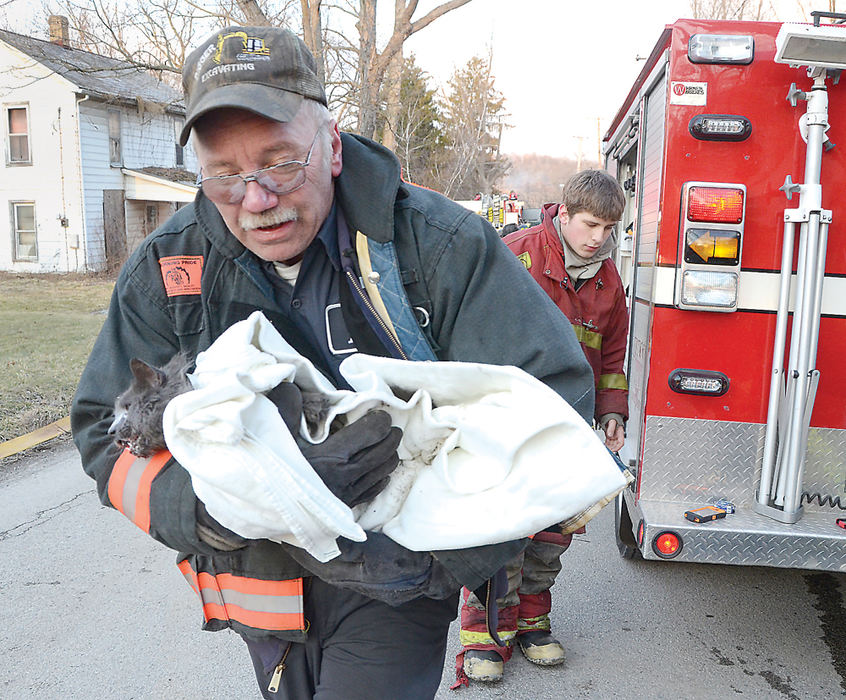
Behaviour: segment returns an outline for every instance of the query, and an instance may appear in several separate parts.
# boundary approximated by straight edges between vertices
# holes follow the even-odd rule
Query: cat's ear
[[[165,374],[160,370],[147,364],[143,361],[137,358],[130,359],[130,368],[136,381],[145,386],[161,386],[165,380]]]

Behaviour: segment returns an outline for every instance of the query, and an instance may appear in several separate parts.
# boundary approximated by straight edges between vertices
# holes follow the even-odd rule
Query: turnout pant
[[[392,607],[350,591],[328,585],[315,577],[306,580],[307,587],[304,598],[305,617],[309,625],[305,643],[291,643],[277,639],[257,640],[243,637],[249,649],[262,697],[273,700],[304,700],[308,698],[323,700],[350,700],[401,697],[405,700],[428,700],[433,698],[441,681],[449,627],[456,614],[458,593],[445,600],[418,599],[397,607]],[[285,666],[276,693],[267,689],[283,655]]]
[[[561,568],[560,556],[565,552],[571,543],[572,535],[540,533],[529,544],[522,554],[510,562],[506,567],[508,578],[508,589],[505,595],[497,600],[499,615],[497,630],[499,636],[508,646],[500,647],[495,644],[486,629],[484,604],[471,592],[465,589],[461,615],[460,640],[464,648],[492,650],[497,651],[506,662],[511,657],[513,640],[519,633],[539,629],[549,629],[549,613],[551,609],[551,588]],[[463,667],[463,652],[458,660],[459,672]]]

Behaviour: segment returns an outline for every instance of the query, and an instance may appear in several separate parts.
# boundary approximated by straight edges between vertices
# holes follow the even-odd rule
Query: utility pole
[[[602,168],[602,160],[601,137],[601,130],[600,117],[597,117],[597,162],[600,169]]]
[[[582,136],[574,136],[573,138],[578,141],[577,162],[577,172],[581,171],[581,163],[582,159],[583,149],[582,145],[583,141],[586,137]]]

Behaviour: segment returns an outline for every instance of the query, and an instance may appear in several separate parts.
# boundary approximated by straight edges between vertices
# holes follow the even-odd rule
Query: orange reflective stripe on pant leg
[[[150,491],[153,480],[171,458],[171,453],[166,450],[159,451],[149,458],[141,458],[131,454],[126,448],[116,462],[109,480],[108,494],[111,504],[144,531],[150,533]]]

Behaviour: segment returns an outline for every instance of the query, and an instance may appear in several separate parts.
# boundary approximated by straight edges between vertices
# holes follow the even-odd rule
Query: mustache
[[[248,212],[243,212],[239,215],[238,222],[240,227],[244,230],[249,230],[277,225],[298,219],[298,214],[296,208],[283,206],[277,206],[276,208],[256,214]]]

